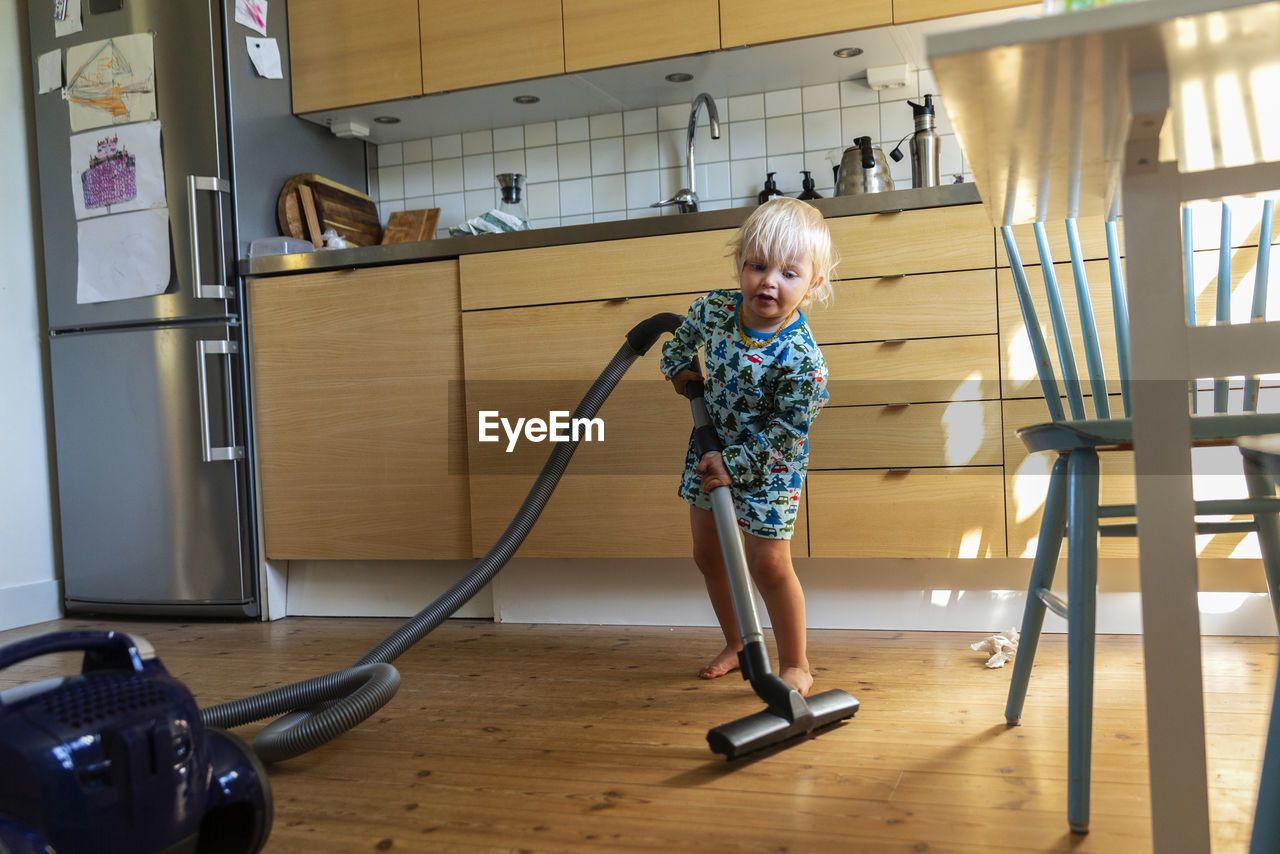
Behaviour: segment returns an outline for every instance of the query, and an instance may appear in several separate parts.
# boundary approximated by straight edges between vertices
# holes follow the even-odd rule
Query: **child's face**
[[[821,283],[821,278],[815,278],[811,259],[807,255],[783,263],[773,262],[747,254],[739,272],[740,286],[743,296],[741,313],[743,324],[754,331],[773,331],[783,324],[801,304],[811,291]]]

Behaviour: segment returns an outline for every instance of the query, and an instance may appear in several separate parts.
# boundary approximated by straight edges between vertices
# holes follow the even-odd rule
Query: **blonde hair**
[[[808,256],[811,263],[814,279],[821,278],[821,283],[807,294],[802,304],[808,304],[813,298],[825,306],[834,294],[831,281],[838,259],[827,224],[819,210],[801,200],[779,195],[756,207],[727,246],[734,263],[736,278],[748,257],[780,265]]]

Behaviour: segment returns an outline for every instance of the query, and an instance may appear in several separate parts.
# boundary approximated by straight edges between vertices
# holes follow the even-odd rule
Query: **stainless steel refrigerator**
[[[160,295],[78,303],[77,183],[72,176],[70,104],[56,91],[34,95],[35,107],[64,594],[68,612],[257,616],[259,612],[249,379],[245,356],[242,286],[235,266],[254,238],[276,235],[276,196],[292,174],[312,171],[357,188],[366,185],[363,143],[341,139],[290,114],[286,3],[274,0],[268,6],[268,33],[279,45],[285,78],[268,80],[254,75],[246,41],[259,35],[235,21],[235,0],[82,0],[82,32],[56,36],[53,0],[27,0],[34,80],[41,55],[58,49],[65,63],[69,48],[140,33],[153,33],[155,118],[160,122],[164,193],[168,211],[170,266],[168,284]]]

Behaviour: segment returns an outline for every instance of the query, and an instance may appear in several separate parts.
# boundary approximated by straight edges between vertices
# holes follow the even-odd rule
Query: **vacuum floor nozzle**
[[[768,709],[711,729],[707,734],[707,740],[713,753],[724,755],[729,761],[791,739],[805,736],[851,717],[859,710],[860,702],[842,689],[833,689],[803,700],[811,715],[797,716],[794,720]]]

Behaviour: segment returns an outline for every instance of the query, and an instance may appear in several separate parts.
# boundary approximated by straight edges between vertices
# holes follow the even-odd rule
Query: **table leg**
[[[1189,362],[1181,272],[1179,198],[1176,170],[1171,164],[1146,171],[1127,170],[1123,181],[1127,276],[1131,319],[1132,409],[1133,413],[1150,778],[1154,851],[1202,854],[1210,850],[1197,575],[1191,470],[1189,409],[1186,378]]]

